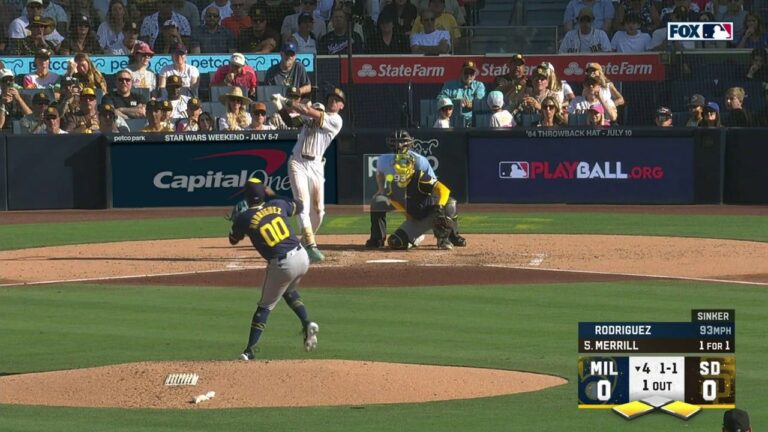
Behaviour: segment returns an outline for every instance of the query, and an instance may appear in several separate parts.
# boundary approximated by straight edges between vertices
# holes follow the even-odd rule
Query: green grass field
[[[718,431],[723,410],[706,410],[687,422],[656,413],[628,422],[607,410],[578,410],[576,393],[577,327],[578,321],[688,321],[691,308],[731,308],[737,310],[737,405],[750,411],[754,430],[765,430],[768,420],[767,376],[763,371],[766,287],[659,281],[649,282],[451,287],[405,287],[394,289],[302,289],[302,293],[313,317],[322,325],[319,351],[303,354],[295,316],[283,305],[272,314],[257,357],[264,359],[305,358],[353,359],[489,367],[549,373],[569,378],[569,384],[539,392],[461,401],[350,407],[202,410],[82,409],[0,405],[0,431],[290,431],[301,430],[324,431],[488,431],[492,430],[597,431]],[[228,360],[236,356],[244,344],[252,309],[258,297],[258,289],[199,287],[126,286],[83,284],[0,288],[0,374],[75,368],[149,360]],[[768,240],[768,217],[542,213],[538,214],[465,214],[462,220],[466,232],[635,234]],[[47,245],[138,239],[225,236],[226,222],[217,218],[191,218],[183,220],[157,220],[0,226],[0,249],[12,249]],[[364,233],[368,227],[366,216],[329,217],[323,233]]]

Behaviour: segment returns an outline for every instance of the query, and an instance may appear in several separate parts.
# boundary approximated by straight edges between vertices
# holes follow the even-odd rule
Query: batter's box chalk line
[[[196,385],[199,378],[198,374],[190,373],[172,373],[167,376],[165,381],[165,385],[168,386]]]

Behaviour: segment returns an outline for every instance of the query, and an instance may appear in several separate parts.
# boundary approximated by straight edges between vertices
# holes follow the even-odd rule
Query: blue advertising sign
[[[187,63],[198,68],[201,73],[207,73],[214,72],[221,66],[228,64],[231,54],[189,54],[187,58]],[[128,56],[95,55],[90,57],[96,67],[102,74],[111,75],[128,66],[129,60]],[[244,54],[248,65],[256,71],[266,72],[271,66],[280,62],[280,54]],[[34,71],[34,57],[24,57],[4,57],[3,61],[6,67],[16,75],[25,75]],[[68,62],[75,56],[52,56],[49,70],[60,75],[66,73],[68,66]],[[149,67],[153,72],[158,73],[163,67],[172,63],[171,55],[154,55]],[[315,57],[311,54],[297,54],[297,60],[303,64],[308,72],[314,72]]]
[[[141,136],[116,136],[111,146],[112,192],[112,207],[216,206],[231,205],[244,198],[242,190],[248,178],[258,177],[280,195],[292,196],[287,164],[295,141],[274,135],[273,140],[261,134],[246,132],[221,134],[164,135],[166,142],[141,142]],[[326,160],[325,171],[326,175],[325,194],[326,203],[336,203],[336,145],[332,144],[325,154]],[[186,138],[182,143],[177,137],[202,137],[199,143]],[[137,138],[133,143],[130,138]]]
[[[471,202],[500,203],[692,203],[694,199],[694,179],[693,170],[694,142],[692,138],[631,138],[626,136],[620,137],[551,138],[547,139],[523,138],[469,138],[469,196]]]

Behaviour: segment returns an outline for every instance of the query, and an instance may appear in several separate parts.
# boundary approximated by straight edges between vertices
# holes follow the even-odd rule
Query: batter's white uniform
[[[325,212],[324,207],[324,172],[323,155],[335,137],[341,130],[343,122],[341,116],[337,113],[324,112],[319,120],[315,120],[306,116],[301,116],[304,123],[300,131],[289,162],[288,169],[293,196],[296,201],[302,202],[303,208],[298,215],[299,222],[305,244],[309,245],[314,243],[314,234],[319,229]],[[311,227],[312,231],[310,239],[306,234],[306,227]]]

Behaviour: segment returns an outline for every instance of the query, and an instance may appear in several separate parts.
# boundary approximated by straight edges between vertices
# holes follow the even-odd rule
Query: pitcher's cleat
[[[319,325],[314,322],[309,322],[304,329],[304,343],[305,351],[310,352],[316,349],[318,341],[317,336],[319,332]]]

